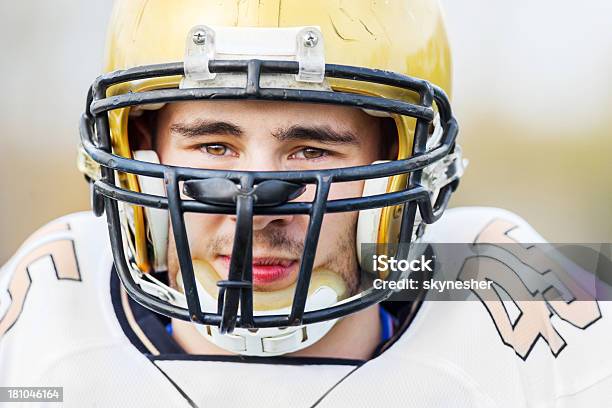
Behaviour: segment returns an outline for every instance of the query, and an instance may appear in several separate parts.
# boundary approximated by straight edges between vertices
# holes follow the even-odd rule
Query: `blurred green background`
[[[529,1],[443,0],[455,62],[454,106],[461,125],[460,139],[470,163],[459,191],[451,202],[453,206],[476,205],[504,207],[523,216],[551,242],[612,242],[612,28],[612,3],[608,0],[591,0],[579,4],[569,0],[549,0]],[[63,214],[90,208],[87,185],[75,168],[78,118],[83,109],[87,87],[99,72],[102,58],[105,27],[111,4],[109,0],[86,2],[74,0],[9,2],[1,0],[0,14],[6,17],[0,27],[2,94],[0,101],[0,192],[0,264],[4,263],[26,237],[39,226]]]

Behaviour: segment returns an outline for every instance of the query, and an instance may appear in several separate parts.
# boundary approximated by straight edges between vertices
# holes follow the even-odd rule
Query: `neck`
[[[365,360],[369,359],[380,342],[381,334],[381,329],[378,311],[378,304],[339,320],[325,337],[307,348],[288,354],[286,356],[340,358]],[[225,355],[231,355],[231,353],[218,347],[203,337],[191,323],[176,319],[172,319],[174,340],[189,354]]]

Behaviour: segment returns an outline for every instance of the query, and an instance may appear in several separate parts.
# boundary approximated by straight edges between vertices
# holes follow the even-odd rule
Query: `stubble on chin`
[[[357,259],[356,246],[355,248],[356,238],[356,228],[349,226],[344,233],[339,235],[334,247],[335,249],[328,254],[329,259],[321,266],[341,275],[348,287],[349,297],[357,294],[361,281],[361,276]]]

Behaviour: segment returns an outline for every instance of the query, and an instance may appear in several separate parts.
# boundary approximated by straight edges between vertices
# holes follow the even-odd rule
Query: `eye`
[[[202,151],[203,150],[207,153],[214,156],[224,156],[231,155],[232,153],[231,148],[230,150],[227,146],[220,144],[205,144],[201,146]]]
[[[304,148],[300,150],[293,154],[291,158],[302,159],[310,160],[317,159],[324,157],[328,155],[327,151],[323,149],[313,148]]]

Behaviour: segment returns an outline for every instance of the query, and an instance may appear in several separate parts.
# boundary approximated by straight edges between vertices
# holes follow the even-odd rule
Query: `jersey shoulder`
[[[104,220],[97,218],[89,212],[79,212],[62,217],[50,222],[37,230],[26,239],[12,257],[0,269],[0,291],[8,292],[12,303],[28,290],[33,282],[33,278],[53,278],[57,281],[83,281],[83,275],[102,259],[106,257],[109,253]],[[0,305],[0,310],[5,311],[8,304],[3,301]],[[0,312],[0,317],[5,315]],[[5,299],[6,295],[0,298]]]
[[[22,372],[19,367],[45,366],[44,360],[67,351],[82,348],[109,337],[99,323],[112,308],[109,292],[109,275],[112,268],[112,259],[107,241],[106,222],[90,213],[83,212],[64,216],[47,224],[31,235],[0,270],[0,358],[3,362],[3,374],[8,375],[15,370]]]
[[[608,395],[601,385],[612,383],[612,352],[606,341],[612,334],[612,303],[595,296],[602,292],[593,274],[568,258],[558,245],[550,244],[522,217],[503,209],[484,207],[450,208],[439,221],[429,226],[423,238],[424,243],[434,243],[446,280],[466,281],[473,279],[492,283],[485,288],[470,289],[465,299],[448,301],[441,297],[433,298],[431,291],[408,329],[389,351],[396,357],[416,355],[427,365],[463,373],[466,381],[471,383],[501,406],[505,406],[504,401],[511,401],[513,406],[522,406],[526,401],[538,405],[552,405],[571,400],[589,401],[594,407]],[[537,381],[538,387],[527,386],[532,381]]]

